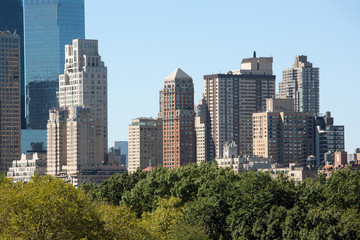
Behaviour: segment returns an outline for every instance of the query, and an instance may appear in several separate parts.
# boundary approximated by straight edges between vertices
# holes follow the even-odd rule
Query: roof
[[[171,79],[192,79],[189,75],[185,73],[182,69],[178,68],[169,75],[164,79],[166,79],[170,80]]]
[[[149,166],[147,167],[141,171],[145,172],[150,172],[154,169],[153,168],[152,166]]]

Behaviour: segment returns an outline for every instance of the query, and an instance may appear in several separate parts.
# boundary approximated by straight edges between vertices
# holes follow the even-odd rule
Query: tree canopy
[[[323,175],[298,183],[288,179],[283,174],[273,179],[269,174],[260,172],[249,172],[235,175],[231,169],[218,167],[215,163],[204,163],[199,165],[193,164],[171,170],[156,168],[149,173],[138,171],[132,174],[115,175],[101,184],[84,184],[78,190],[60,180],[49,176],[41,177],[34,177],[30,183],[14,183],[5,177],[0,183],[0,239],[7,239],[167,239],[171,240],[180,239],[335,239],[360,239],[360,173],[349,169],[338,170],[328,180]]]

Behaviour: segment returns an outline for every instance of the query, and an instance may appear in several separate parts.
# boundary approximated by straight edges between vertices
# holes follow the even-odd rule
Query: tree
[[[159,199],[158,203],[158,207],[153,213],[147,212],[143,213],[142,218],[142,223],[143,227],[147,229],[150,233],[158,239],[166,239],[170,236],[172,232],[172,228],[181,216],[183,209],[180,205],[180,199],[173,197],[168,198],[170,199]]]
[[[101,203],[98,205],[98,209],[101,214],[101,218],[105,225],[104,228],[104,234],[101,239],[108,239],[131,240],[147,240],[156,239],[145,229],[144,229],[140,223],[140,220],[136,217],[135,213],[128,208],[123,206],[118,206],[106,203]]]
[[[58,179],[48,176],[34,178],[29,182],[25,184],[21,183],[13,183],[7,178],[0,186],[0,221],[1,225],[0,232],[1,239],[78,239],[85,238],[92,239],[99,238],[103,231],[103,224],[98,213],[89,198],[82,192]]]

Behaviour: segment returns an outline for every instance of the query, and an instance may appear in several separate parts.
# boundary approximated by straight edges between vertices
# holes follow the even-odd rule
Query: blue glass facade
[[[25,102],[25,95],[24,60],[24,41],[23,18],[23,7],[22,0],[1,0],[0,9],[0,31],[4,31],[8,30],[12,33],[16,32],[20,38],[20,80],[21,102],[21,128],[26,128]]]
[[[42,86],[42,83],[48,85],[50,80],[58,82],[58,76],[64,72],[65,52],[65,44],[71,44],[73,39],[85,39],[84,0],[24,0],[25,43],[25,53],[26,69],[25,76],[27,87],[30,82],[37,82],[36,86],[40,86],[38,90],[33,87],[27,91],[28,115],[28,127],[34,129],[46,129],[46,125],[48,118],[48,113],[49,107],[56,107],[56,93],[57,88],[49,92],[50,101],[46,102],[32,101],[31,96],[41,95],[43,90],[47,86]],[[36,113],[30,110],[38,108]],[[42,115],[38,116],[40,112]]]

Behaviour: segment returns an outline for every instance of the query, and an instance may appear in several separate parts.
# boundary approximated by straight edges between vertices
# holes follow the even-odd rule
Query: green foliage
[[[51,177],[37,177],[27,184],[13,183],[5,177],[0,184],[0,239],[160,239],[223,239],[360,239],[360,172],[345,169],[335,172],[328,180],[322,174],[315,179],[308,179],[300,184],[289,180],[283,175],[272,179],[268,173],[250,172],[237,175],[227,168],[218,168],[216,164],[203,163],[199,165],[193,164],[171,170],[156,167],[150,174],[139,171],[133,174],[115,175],[101,185],[89,184],[81,186],[82,191]]]
[[[145,211],[142,216],[142,223],[143,227],[149,231],[151,235],[156,237],[156,239],[167,239],[170,235],[172,231],[172,228],[182,214],[182,209],[183,208],[179,207],[180,203],[180,199],[173,197],[168,198],[170,199],[159,199],[158,203],[158,207],[155,211],[151,213]]]
[[[0,235],[1,239],[79,239],[83,238],[94,239],[101,235],[102,231],[102,224],[98,213],[91,202],[85,194],[60,180],[47,176],[34,178],[31,182],[25,184],[19,183],[15,184],[6,179],[0,186],[0,224],[1,222]]]
[[[104,233],[101,239],[112,239],[135,240],[144,240],[155,239],[147,230],[143,228],[141,224],[139,219],[137,219],[135,213],[128,208],[127,207],[119,206],[103,203],[98,206],[99,211],[101,215],[101,218],[104,223]]]
[[[94,183],[88,184],[84,184],[79,187],[91,196],[93,200],[102,201],[104,200],[116,205],[120,205],[119,204],[125,191],[130,191],[140,180],[145,178],[147,173],[139,170],[132,174],[125,173],[121,175],[117,174],[111,177],[107,180],[101,185],[93,184]]]

